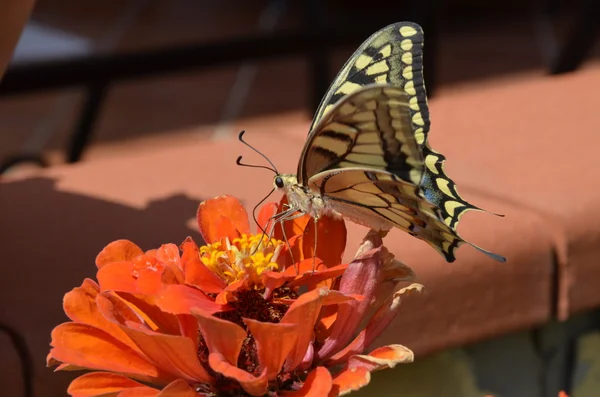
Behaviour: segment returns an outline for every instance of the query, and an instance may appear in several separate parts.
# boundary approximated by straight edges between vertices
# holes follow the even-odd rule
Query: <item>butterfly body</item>
[[[364,42],[346,63],[333,82],[317,111],[300,158],[296,174],[276,174],[274,181],[275,188],[283,192],[288,198],[288,209],[278,218],[284,221],[300,214],[308,214],[317,219],[322,216],[341,217],[378,231],[386,231],[396,227],[428,243],[450,262],[455,260],[454,250],[465,242],[455,230],[463,213],[469,210],[481,210],[460,197],[452,180],[447,177],[443,168],[445,157],[431,149],[427,140],[430,122],[422,73],[423,34],[419,25],[408,22],[400,22],[381,29]],[[469,243],[480,251],[499,261],[506,261],[502,257]]]

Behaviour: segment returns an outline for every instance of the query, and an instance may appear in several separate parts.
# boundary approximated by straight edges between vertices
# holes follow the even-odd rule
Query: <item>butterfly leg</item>
[[[296,263],[293,253],[291,249],[283,223],[287,221],[293,220],[300,217],[304,216],[305,214],[296,210],[296,209],[291,208],[273,217],[274,221],[272,232],[273,234],[275,226],[275,222],[279,224],[281,228],[283,238],[288,248],[292,262],[292,263]]]

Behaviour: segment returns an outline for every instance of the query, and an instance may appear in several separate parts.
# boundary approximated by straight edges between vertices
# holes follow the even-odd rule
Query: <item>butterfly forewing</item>
[[[411,123],[417,142],[423,144],[429,129],[429,114],[422,70],[423,48],[423,33],[420,26],[411,22],[400,22],[388,26],[371,35],[355,52],[342,68],[332,83],[317,110],[311,126],[311,130],[341,98],[365,86],[373,84],[387,84],[403,90],[409,97]]]
[[[360,89],[345,97],[335,105],[315,127],[308,139],[300,160],[298,172],[298,180],[300,184],[307,184],[309,179],[316,174],[327,170],[353,168],[362,168],[387,171],[395,175],[402,180],[418,185],[422,179],[424,164],[421,149],[415,140],[410,123],[410,110],[406,93],[401,89],[384,85],[371,85]]]

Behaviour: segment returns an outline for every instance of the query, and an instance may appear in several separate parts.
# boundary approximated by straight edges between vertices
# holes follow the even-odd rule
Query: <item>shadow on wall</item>
[[[56,181],[46,178],[35,178],[0,184],[0,251],[2,255],[2,275],[0,279],[0,325],[11,328],[24,342],[31,356],[31,372],[36,396],[63,396],[70,381],[82,371],[54,373],[44,365],[49,350],[50,334],[53,327],[68,320],[62,309],[62,300],[65,293],[80,285],[85,278],[95,278],[95,257],[106,244],[117,239],[130,239],[145,250],[158,247],[162,244],[171,242],[178,245],[188,236],[192,236],[199,245],[203,243],[199,233],[186,226],[194,216],[200,199],[177,195],[158,201],[152,201],[142,210],[107,201],[57,190]],[[7,335],[0,332],[0,382],[3,386],[2,395],[25,396],[23,373],[15,347]]]

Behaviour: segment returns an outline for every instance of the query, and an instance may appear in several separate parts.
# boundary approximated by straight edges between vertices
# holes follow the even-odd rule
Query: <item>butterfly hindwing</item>
[[[422,199],[418,186],[400,179],[393,174],[383,171],[370,171],[358,169],[328,170],[319,174],[310,179],[309,187],[315,191],[319,191],[326,203],[327,207],[345,215],[349,219],[357,223],[378,229],[387,230],[394,226],[426,242],[439,252],[451,263],[455,260],[454,250],[465,242],[457,233],[440,219],[438,207]]]

